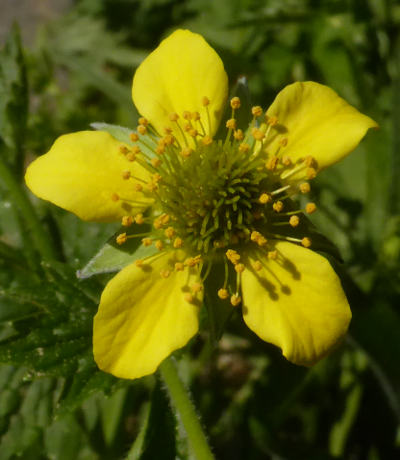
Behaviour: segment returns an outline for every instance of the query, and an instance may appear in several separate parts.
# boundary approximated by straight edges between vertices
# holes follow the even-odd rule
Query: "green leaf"
[[[119,141],[127,144],[133,146],[134,144],[130,138],[130,134],[134,132],[134,131],[126,127],[110,124],[102,122],[94,122],[90,125],[94,130],[106,131]],[[134,143],[139,146],[142,152],[149,156],[151,158],[155,156],[154,152],[157,146],[153,139],[147,135],[140,135],[139,140]]]
[[[141,238],[132,238],[122,245],[117,245],[115,236],[121,233],[119,230],[88,263],[85,267],[77,272],[78,278],[85,279],[97,274],[110,273],[118,271],[137,260],[152,256],[158,252],[154,245],[146,247],[141,244]],[[134,226],[130,227],[129,234],[143,232],[144,226]]]
[[[4,47],[0,52],[0,136],[11,151],[17,152],[21,147],[27,122],[28,96],[26,69],[23,55],[20,35],[18,27],[15,24],[12,28],[10,35]],[[16,159],[9,157],[10,161]]]

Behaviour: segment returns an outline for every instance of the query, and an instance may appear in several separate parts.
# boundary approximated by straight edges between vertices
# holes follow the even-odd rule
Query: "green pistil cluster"
[[[221,140],[208,145],[199,145],[185,161],[178,163],[176,169],[172,171],[165,171],[157,192],[157,205],[163,213],[170,215],[177,234],[186,244],[190,248],[195,252],[206,254],[211,250],[239,244],[240,240],[248,239],[254,227],[255,213],[259,211],[260,186],[267,181],[266,175],[260,170],[263,161],[255,157],[247,157],[238,150],[236,143],[229,142],[224,145]]]

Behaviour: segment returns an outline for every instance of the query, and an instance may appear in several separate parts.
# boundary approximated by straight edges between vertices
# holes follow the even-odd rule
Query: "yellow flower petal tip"
[[[124,179],[122,172],[127,169],[127,160],[121,153],[123,145],[106,132],[96,131],[84,131],[61,136],[55,142],[48,153],[38,158],[30,164],[26,171],[25,180],[28,187],[35,195],[74,213],[83,220],[94,221],[117,221],[129,212],[139,211],[149,206],[153,202],[142,194],[133,190],[132,183]],[[148,178],[148,173],[139,165],[135,164],[134,175],[143,178]]]
[[[197,331],[199,307],[202,301],[201,283],[194,271],[182,263],[186,255],[179,250],[148,259],[138,266],[134,264],[130,265],[117,274],[107,285],[102,295],[99,310],[94,319],[93,347],[95,360],[99,368],[118,377],[132,379],[152,374],[163,360],[175,350],[184,346]],[[175,269],[175,264],[182,264],[182,269]]]
[[[224,108],[228,92],[228,79],[222,62],[217,53],[208,44],[201,35],[185,30],[177,30],[164,40],[141,64],[134,75],[132,90],[133,101],[141,114],[149,119],[158,132],[163,133],[164,128],[170,127],[177,138],[181,140],[182,134],[177,125],[184,126],[184,112],[198,113],[203,123],[206,134],[212,136],[217,130]],[[205,99],[210,103],[204,105]]]
[[[329,87],[313,82],[297,82],[287,86],[279,93],[267,112],[267,117],[276,119],[278,124],[277,134],[270,142],[269,149],[273,151],[278,148],[284,134],[286,145],[283,152],[294,161],[306,155],[315,157],[319,170],[323,169],[343,158],[354,150],[370,128],[378,128],[377,123],[369,117],[361,113],[340,97]]]
[[[327,260],[313,251],[285,242],[280,242],[276,244],[277,257],[273,259],[265,258],[259,270],[246,270],[242,276],[242,285],[244,309],[243,313],[245,322],[260,338],[281,348],[284,356],[295,364],[309,366],[314,364],[322,358],[338,344],[346,334],[351,318],[351,312],[339,279]]]

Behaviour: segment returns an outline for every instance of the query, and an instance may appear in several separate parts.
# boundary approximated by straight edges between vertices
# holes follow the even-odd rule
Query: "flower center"
[[[308,181],[316,176],[316,162],[311,156],[294,162],[283,152],[289,140],[282,135],[276,118],[265,116],[261,107],[252,107],[253,120],[245,133],[237,127],[235,112],[241,106],[238,97],[231,100],[232,116],[226,123],[227,132],[225,140],[214,140],[206,133],[210,131],[208,109],[209,101],[205,96],[202,104],[207,110],[207,120],[202,120],[198,112],[171,113],[169,117],[171,124],[165,127],[165,134],[161,135],[143,118],[139,119],[138,131],[131,134],[132,146],[121,145],[120,152],[132,163],[136,163],[148,170],[149,181],[140,181],[129,168],[121,173],[125,180],[132,180],[132,187],[155,200],[150,216],[140,214],[123,217],[122,225],[129,226],[132,222],[152,224],[152,230],[146,234],[134,235],[120,234],[116,241],[121,244],[131,237],[144,237],[142,241],[145,246],[154,245],[158,250],[183,248],[189,256],[187,266],[196,266],[205,261],[212,262],[216,259],[231,263],[239,275],[245,268],[241,260],[240,252],[249,250],[253,253],[275,258],[274,241],[282,239],[301,244],[307,248],[312,244],[308,236],[296,237],[286,231],[299,226],[302,212],[313,213],[317,207],[309,202],[304,209],[298,209],[291,197],[296,194],[307,193],[311,190]],[[226,297],[226,285],[219,294],[222,299]],[[231,303],[240,302],[237,292]],[[124,201],[122,197],[115,196],[111,198]],[[272,145],[279,145],[271,152]]]

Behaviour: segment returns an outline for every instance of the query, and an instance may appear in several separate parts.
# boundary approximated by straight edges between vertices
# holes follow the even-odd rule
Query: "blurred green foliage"
[[[245,75],[253,102],[267,107],[281,88],[295,80],[314,80],[328,85],[380,124],[380,131],[372,133],[352,155],[319,176],[313,189],[320,209],[312,221],[338,246],[346,265],[337,267],[355,314],[346,344],[310,370],[289,365],[275,348],[260,341],[243,326],[239,314],[235,312],[222,339],[215,349],[209,346],[207,329],[182,353],[180,367],[192,391],[218,459],[325,459],[388,460],[400,457],[400,123],[400,5],[394,0],[145,0],[76,0],[66,15],[41,26],[34,43],[26,43],[22,50],[18,29],[14,27],[0,53],[0,160],[9,180],[0,181],[0,341],[0,460],[18,459],[190,459],[181,426],[170,409],[156,376],[128,383],[98,372],[91,353],[91,323],[106,275],[77,281],[74,270],[81,269],[116,229],[115,225],[89,224],[30,196],[57,262],[42,262],[41,247],[28,226],[23,204],[28,195],[20,186],[26,162],[47,151],[57,135],[88,128],[92,121],[134,126],[138,115],[130,100],[130,83],[136,65],[172,30],[181,26],[203,34],[222,57],[233,88],[238,77]]]

